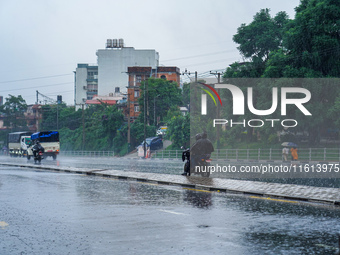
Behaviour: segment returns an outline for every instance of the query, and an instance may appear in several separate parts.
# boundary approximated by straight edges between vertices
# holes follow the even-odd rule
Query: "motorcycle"
[[[44,156],[44,149],[40,144],[36,144],[32,147],[31,151],[32,149],[33,155],[34,163],[40,163],[43,158],[44,158],[43,154]],[[29,160],[29,155],[28,158]]]
[[[210,168],[209,168],[211,160],[210,159],[210,155],[200,155],[197,161],[197,165],[194,167],[190,165],[190,149],[188,148],[182,152],[182,159],[183,163],[186,159],[186,161],[184,165],[184,173],[181,175],[185,175],[189,176],[192,174],[190,173],[198,175],[201,174],[202,177],[209,177],[210,175]]]

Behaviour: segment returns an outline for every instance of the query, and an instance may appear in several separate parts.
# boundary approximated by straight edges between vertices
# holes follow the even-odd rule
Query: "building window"
[[[139,106],[134,106],[134,112],[139,112]]]
[[[134,97],[137,98],[141,95],[140,94],[139,90],[135,90],[134,93]]]
[[[141,83],[142,81],[142,76],[140,75],[136,75],[136,83]]]
[[[87,87],[88,92],[97,92],[98,90],[98,85],[96,84],[88,84]]]
[[[91,79],[97,79],[98,77],[98,72],[88,71],[87,75],[89,76],[86,78]]]
[[[162,75],[161,78],[162,79],[166,80],[166,76],[164,75]]]

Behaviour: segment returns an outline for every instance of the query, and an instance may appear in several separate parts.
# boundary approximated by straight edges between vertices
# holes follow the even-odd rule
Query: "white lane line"
[[[4,221],[0,221],[0,227],[3,229],[5,229],[9,224]]]
[[[159,210],[159,211],[168,213],[178,215],[188,215],[186,214],[177,212],[168,210],[160,209]]]

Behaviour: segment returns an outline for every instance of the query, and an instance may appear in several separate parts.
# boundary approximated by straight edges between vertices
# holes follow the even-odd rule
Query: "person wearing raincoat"
[[[298,156],[297,149],[298,148],[295,147],[291,148],[291,151],[290,149],[292,158],[293,161],[297,161],[298,160]]]

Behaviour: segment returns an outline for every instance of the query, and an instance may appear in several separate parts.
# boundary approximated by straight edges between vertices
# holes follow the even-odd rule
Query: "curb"
[[[135,172],[128,172],[106,169],[93,169],[83,170],[76,168],[65,168],[50,166],[32,165],[26,164],[4,163],[0,163],[0,165],[21,167],[26,168],[36,168],[42,170],[48,170],[67,173],[72,173],[96,176],[121,180],[133,181],[145,183],[149,183],[163,185],[169,185],[206,191],[227,193],[232,194],[240,194],[248,196],[257,196],[265,198],[272,198],[303,202],[308,202],[318,204],[324,204],[336,206],[340,206],[340,200],[323,199],[310,197],[288,195],[284,194],[279,194],[267,192],[253,191],[223,187],[193,183],[187,183],[187,181],[193,181],[191,182],[206,180],[208,179],[202,177],[174,175],[158,174]],[[154,178],[158,176],[166,176],[173,179],[179,179],[177,180],[161,180]],[[248,183],[253,181],[244,181]],[[110,170],[110,174],[106,172]]]

